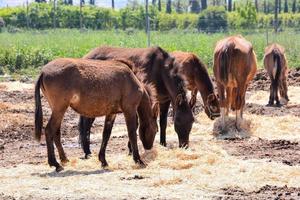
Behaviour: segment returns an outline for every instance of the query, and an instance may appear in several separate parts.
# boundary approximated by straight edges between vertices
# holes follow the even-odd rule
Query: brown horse
[[[175,111],[174,120],[174,126],[179,138],[179,147],[187,146],[189,142],[189,134],[191,130],[194,119],[186,97],[186,92],[184,88],[184,83],[181,77],[177,73],[178,69],[172,57],[169,54],[159,47],[141,48],[123,48],[102,46],[94,49],[82,58],[89,59],[107,60],[110,59],[125,59],[129,60],[135,64],[132,70],[134,71],[138,69],[143,71],[145,74],[145,81],[153,84],[158,93],[158,98],[160,106],[160,143],[166,147],[166,132],[168,111],[171,101]],[[80,130],[82,145],[86,156],[90,154],[89,141],[90,129],[95,118],[89,118],[81,117],[80,122]]]
[[[69,106],[83,116],[93,118],[99,116],[106,116],[102,142],[99,154],[99,159],[103,166],[107,166],[105,155],[105,151],[111,132],[113,124],[108,122],[114,120],[117,113],[123,112],[124,114],[130,142],[132,146],[134,161],[142,166],[145,165],[139,156],[136,131],[137,127],[137,123],[136,113],[138,113],[139,120],[139,135],[145,149],[151,149],[153,145],[154,140],[157,129],[156,118],[158,114],[158,104],[152,101],[147,91],[130,69],[128,63],[117,61],[97,61],[81,59],[71,59],[64,58],[54,60],[43,67],[41,74],[38,79],[35,89],[35,103],[36,107],[35,114],[35,136],[38,141],[41,137],[43,118],[40,94],[40,88],[41,88],[51,108],[52,112],[50,119],[45,129],[49,166],[56,166],[56,171],[60,171],[63,169],[55,159],[53,140],[57,148],[60,158],[63,163],[68,161],[64,152],[60,139],[60,127],[64,114]]]
[[[224,130],[225,124],[225,114],[228,115],[230,108],[236,111],[236,126],[239,131],[242,121],[243,107],[245,103],[245,95],[248,84],[253,78],[256,72],[257,67],[256,60],[256,56],[251,43],[249,42],[241,36],[232,36],[222,40],[217,43],[214,53],[214,73],[217,83],[218,93],[220,97],[220,102],[222,122],[222,127]],[[226,92],[226,98],[225,95],[225,90]]]
[[[264,66],[271,80],[269,101],[267,105],[271,106],[274,104],[274,100],[276,101],[276,105],[279,106],[281,105],[278,96],[278,90],[279,88],[279,92],[282,99],[285,103],[289,101],[289,99],[287,93],[288,90],[287,85],[287,73],[288,69],[287,64],[287,60],[285,56],[285,51],[283,47],[280,45],[275,43],[266,47],[264,57]]]
[[[193,108],[196,102],[197,94],[198,90],[200,93],[203,101],[205,112],[210,119],[214,119],[220,116],[220,109],[218,100],[214,92],[214,88],[206,67],[196,55],[192,53],[187,52],[176,51],[171,53],[171,54],[180,65],[179,70],[179,74],[183,76],[186,84],[186,88],[191,91],[191,95],[190,104],[191,108]]]

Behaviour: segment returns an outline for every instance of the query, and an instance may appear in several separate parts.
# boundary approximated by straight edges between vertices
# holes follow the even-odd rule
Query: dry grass
[[[22,83],[18,81],[13,81],[15,82],[4,82],[0,83],[0,90],[13,91],[21,91],[30,90],[34,88],[34,85],[32,84],[26,83]]]
[[[257,189],[267,184],[281,186],[285,185],[289,186],[300,187],[300,166],[290,166],[275,162],[267,162],[263,159],[253,159],[243,160],[228,153],[218,141],[223,139],[213,135],[213,128],[218,125],[218,121],[212,121],[203,112],[197,116],[198,123],[194,124],[192,131],[190,148],[186,150],[177,148],[177,136],[174,132],[173,126],[168,126],[167,135],[168,148],[162,147],[158,144],[158,134],[156,138],[154,149],[148,152],[141,153],[142,158],[148,163],[147,167],[142,169],[135,165],[131,158],[124,153],[107,153],[107,160],[110,165],[106,170],[101,168],[96,154],[90,160],[82,160],[69,154],[71,162],[66,165],[64,171],[58,174],[45,163],[40,165],[19,165],[13,168],[0,169],[0,192],[16,197],[47,198],[60,198],[77,199],[82,198],[93,199],[119,199],[123,198],[132,199],[148,198],[153,199],[161,198],[176,199],[184,198],[189,199],[211,198],[211,195],[217,194],[220,188],[238,186],[247,191]],[[293,116],[272,117],[247,114],[244,118],[251,124],[247,129],[249,137],[254,138],[259,137],[267,139],[293,139],[300,140],[300,118]],[[260,91],[249,97],[249,101],[264,104],[268,94]],[[300,103],[300,88],[290,88],[291,104]],[[122,124],[114,127],[114,135],[125,135],[126,127]],[[101,137],[99,133],[92,138],[99,140]],[[134,180],[135,174],[143,178]],[[228,122],[231,122],[231,117]]]

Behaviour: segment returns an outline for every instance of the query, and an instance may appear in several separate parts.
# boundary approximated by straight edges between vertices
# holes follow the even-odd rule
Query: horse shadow
[[[236,118],[234,117],[225,117],[225,126],[226,127],[222,128],[221,118],[219,118],[214,122],[213,129],[213,134],[217,139],[224,140],[246,139],[250,138],[253,132],[252,133],[251,125],[251,121],[244,118],[240,129],[237,129],[235,122],[236,122]]]
[[[73,176],[84,175],[86,176],[91,175],[102,174],[112,172],[112,170],[106,169],[98,169],[100,170],[87,171],[83,171],[67,170],[60,172],[52,171],[54,172],[38,173],[32,173],[31,176],[46,177],[50,177],[54,178],[59,177],[68,177]]]

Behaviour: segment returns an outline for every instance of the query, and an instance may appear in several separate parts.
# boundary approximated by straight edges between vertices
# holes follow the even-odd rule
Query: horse
[[[271,106],[274,105],[274,101],[275,99],[276,103],[277,106],[281,106],[281,104],[278,97],[278,88],[281,97],[281,101],[285,103],[287,103],[289,100],[287,93],[288,90],[287,85],[287,70],[288,72],[287,60],[285,56],[285,48],[280,45],[275,43],[270,45],[265,48],[264,61],[264,66],[271,80],[270,91],[269,101],[267,105],[267,106]]]
[[[210,119],[214,120],[215,118],[220,116],[220,108],[219,103],[214,91],[214,87],[212,82],[210,78],[205,65],[194,53],[187,52],[176,51],[171,53],[171,54],[179,64],[179,73],[183,78],[185,82],[186,88],[191,91],[191,98],[189,104],[192,109],[196,102],[197,94],[198,90],[200,93],[203,101],[204,107],[205,112]]]
[[[213,66],[214,75],[216,79],[218,92],[220,100],[222,127],[224,130],[225,126],[225,115],[229,116],[228,115],[230,108],[236,111],[236,121],[235,123],[237,130],[240,130],[243,117],[243,108],[245,104],[245,95],[247,87],[249,83],[253,78],[256,73],[257,67],[256,55],[254,51],[251,43],[241,36],[232,36],[221,40],[217,43],[214,52],[214,68]],[[226,92],[226,98],[225,95],[225,90]]]
[[[62,146],[60,129],[63,116],[69,106],[82,116],[93,118],[100,116],[106,116],[102,142],[98,157],[103,167],[108,166],[105,156],[105,151],[111,133],[113,122],[117,113],[123,112],[127,127],[129,139],[133,152],[133,160],[143,168],[145,164],[140,157],[137,144],[137,119],[136,114],[138,114],[139,124],[139,136],[145,149],[148,150],[152,148],[156,132],[158,128],[156,122],[159,107],[157,102],[153,102],[146,89],[147,85],[140,82],[130,69],[129,62],[111,60],[107,61],[99,61],[82,59],[60,58],[50,62],[43,67],[35,87],[35,138],[40,141],[42,132],[43,122],[43,118],[40,89],[41,89],[50,106],[52,113],[45,130],[48,158],[48,164],[55,167],[57,172],[64,169],[55,159],[53,140],[58,151],[60,159],[62,163],[68,162],[68,160]]]
[[[192,112],[187,100],[183,79],[177,74],[178,66],[172,57],[165,51],[159,47],[139,48],[120,48],[116,47],[102,46],[103,47],[98,47],[92,50],[82,58],[87,59],[105,60],[114,59],[127,59],[134,63],[133,71],[138,69],[143,71],[145,75],[145,81],[153,84],[157,91],[160,110],[160,144],[166,147],[166,132],[168,111],[171,101],[174,109],[174,125],[179,141],[179,147],[187,147],[189,142],[189,136],[194,120]],[[84,152],[86,157],[90,154],[89,141],[90,129],[95,118],[80,117],[80,135]]]

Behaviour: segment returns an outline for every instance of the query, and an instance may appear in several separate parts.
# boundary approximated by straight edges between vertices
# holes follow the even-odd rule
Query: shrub
[[[227,14],[225,8],[220,6],[221,7],[207,7],[209,8],[200,13],[198,21],[198,30],[211,33],[220,31],[227,30]]]

